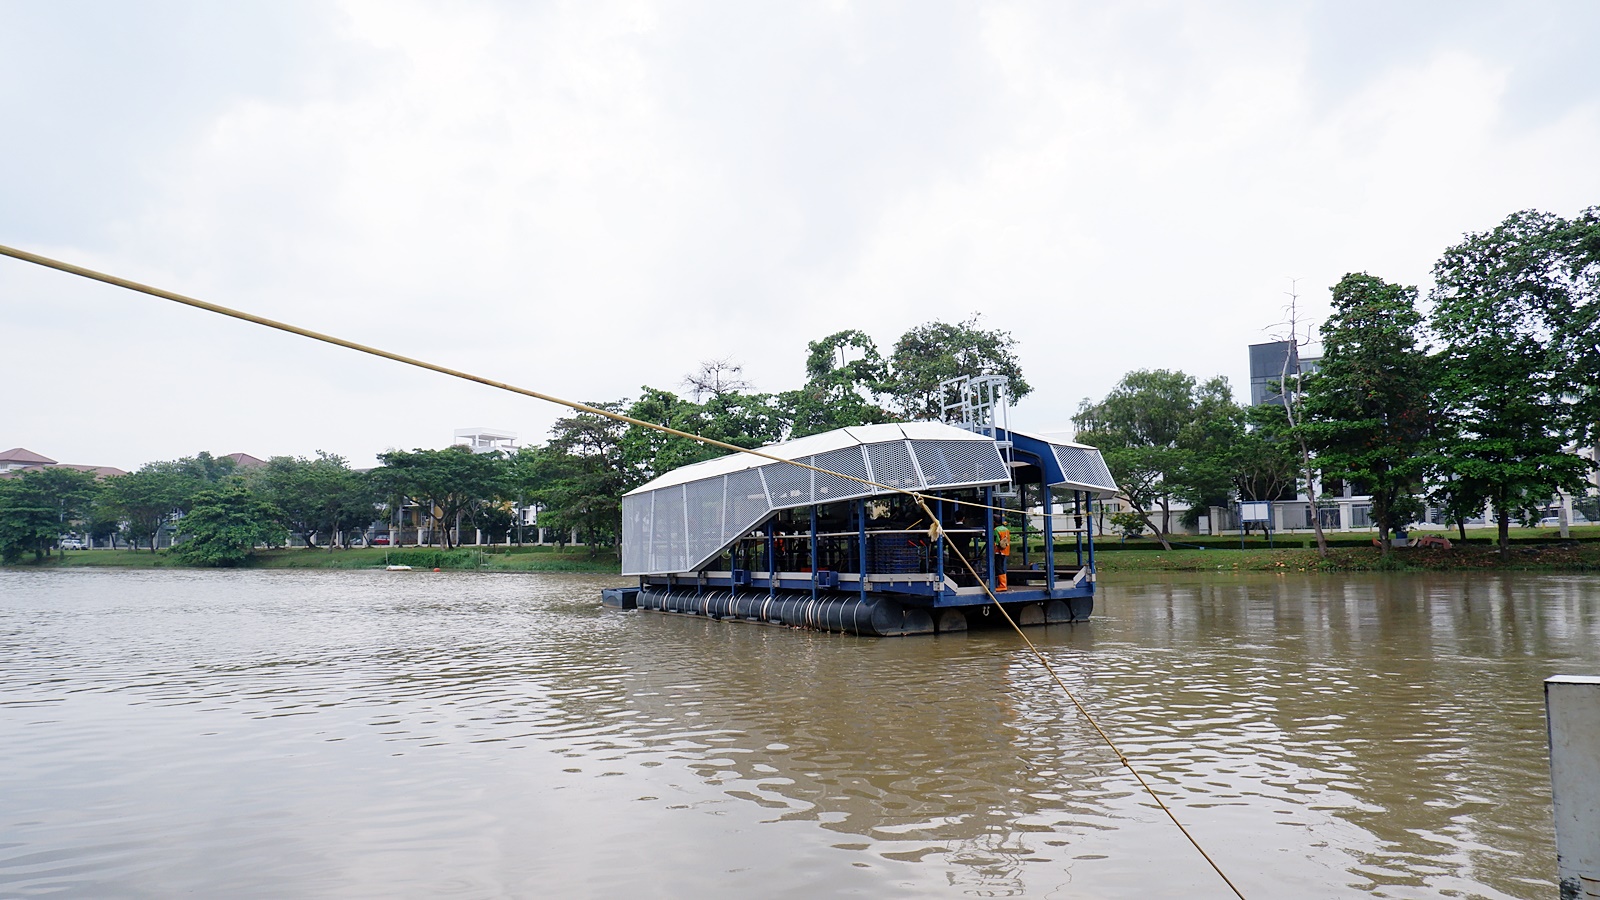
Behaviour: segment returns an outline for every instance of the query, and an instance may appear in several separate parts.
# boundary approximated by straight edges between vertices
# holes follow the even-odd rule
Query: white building
[[[516,432],[484,427],[455,429],[453,444],[468,447],[475,453],[488,453],[498,451],[513,455],[518,449],[516,443],[518,436]]]

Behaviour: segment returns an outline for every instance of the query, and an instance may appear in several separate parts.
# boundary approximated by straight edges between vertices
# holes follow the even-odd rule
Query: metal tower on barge
[[[944,421],[848,427],[761,448],[766,454],[891,488],[922,493],[939,524],[936,530],[918,502],[902,493],[739,452],[673,470],[623,496],[622,570],[639,578],[639,586],[604,590],[606,605],[880,636],[959,631],[1002,623],[985,588],[956,557],[965,556],[1019,625],[1080,621],[1091,614],[1095,589],[1093,547],[1085,531],[1091,499],[1113,495],[1117,488],[1096,448],[1009,428],[1003,376],[946,381]],[[1009,559],[996,555],[998,526],[1017,520]],[[1043,537],[1043,548],[1030,552],[1033,537]]]

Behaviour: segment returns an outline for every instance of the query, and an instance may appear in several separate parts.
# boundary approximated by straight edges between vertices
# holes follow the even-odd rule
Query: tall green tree
[[[541,506],[540,525],[555,529],[560,536],[576,529],[582,536],[592,558],[601,545],[614,544],[621,530],[621,495],[644,481],[642,472],[629,464],[623,447],[624,423],[585,412],[556,421],[547,447],[534,458],[539,486],[533,497]],[[624,402],[589,404],[615,412],[624,406]]]
[[[1548,336],[1552,351],[1562,362],[1579,438],[1589,444],[1600,443],[1600,206],[1588,208],[1570,220],[1532,211],[1513,215],[1501,227],[1517,222],[1518,230],[1527,233],[1524,239],[1538,248],[1521,260],[1529,269],[1522,279],[1529,290],[1524,291],[1525,314],[1536,319]]]
[[[1233,469],[1233,483],[1241,499],[1252,501],[1294,500],[1298,476],[1299,460],[1296,444],[1289,434],[1289,427],[1281,409],[1274,405],[1268,404],[1245,409],[1246,430],[1234,444]]]
[[[53,466],[0,479],[0,558],[13,563],[25,552],[33,552],[36,559],[42,559],[57,542],[59,536],[90,516],[99,488],[93,475],[68,468]]]
[[[1232,394],[1225,379],[1217,378],[1200,385],[1188,374],[1167,370],[1140,370],[1128,373],[1098,404],[1085,399],[1073,420],[1078,430],[1078,439],[1098,447],[1134,514],[1156,533],[1163,546],[1170,549],[1171,505],[1177,499],[1199,505],[1225,491],[1231,470],[1229,446],[1243,424],[1237,408],[1229,409]]]
[[[808,344],[805,386],[780,394],[776,404],[785,414],[792,426],[790,437],[798,438],[839,428],[888,422],[897,418],[883,406],[881,399],[887,388],[888,365],[873,340],[863,332],[851,329],[838,332]]]
[[[266,466],[253,472],[249,479],[250,486],[277,511],[278,522],[286,532],[301,536],[307,548],[314,548],[317,534],[327,536],[330,550],[335,539],[349,529],[363,526],[375,519],[374,497],[365,476],[352,470],[343,457],[318,451],[316,458],[276,456],[269,459]]]
[[[1229,505],[1239,471],[1246,464],[1241,454],[1241,446],[1247,439],[1246,411],[1233,399],[1233,391],[1226,377],[1217,376],[1196,385],[1193,395],[1194,409],[1191,418],[1179,434],[1178,444],[1189,451],[1189,457],[1181,472],[1179,496],[1190,506],[1183,520],[1191,527],[1208,507]]]
[[[381,495],[404,495],[422,502],[433,522],[433,535],[447,550],[455,546],[454,531],[476,502],[500,495],[503,470],[497,454],[476,454],[464,446],[452,446],[438,450],[417,449],[412,451],[391,450],[378,456],[383,465],[371,473],[373,488]]]
[[[1016,341],[1008,331],[982,328],[980,314],[974,313],[970,318],[955,324],[935,321],[909,329],[896,343],[889,360],[890,375],[884,385],[898,412],[907,419],[940,419],[944,402],[949,400],[939,388],[941,382],[961,376],[1002,375],[1008,378],[1010,399],[1021,399],[1033,390],[1025,379],[1015,353]]]
[[[1594,308],[1571,277],[1575,255],[1571,224],[1541,211],[1516,212],[1491,231],[1472,235],[1446,251],[1434,268],[1432,326],[1442,342],[1438,388],[1445,429],[1438,448],[1440,473],[1469,499],[1481,497],[1493,504],[1502,556],[1509,552],[1509,525],[1513,518],[1530,521],[1555,492],[1579,490],[1592,464],[1571,452],[1578,439],[1592,432],[1594,385],[1583,382],[1591,362],[1573,356],[1587,327],[1575,312]]]
[[[202,451],[193,457],[184,457],[171,464],[178,473],[187,478],[195,485],[214,485],[222,483],[237,473],[235,461],[228,457],[215,457],[207,451]]]
[[[123,522],[123,536],[134,546],[146,541],[150,550],[154,552],[161,529],[181,516],[191,503],[194,495],[209,483],[181,461],[154,461],[146,464],[134,472],[107,479],[104,490],[105,517],[114,517]]]
[[[1350,273],[1332,288],[1332,311],[1321,330],[1324,350],[1319,369],[1306,380],[1302,423],[1324,475],[1360,483],[1371,496],[1371,512],[1385,556],[1391,551],[1393,532],[1416,520],[1423,510],[1417,498],[1426,468],[1434,417],[1431,401],[1434,373],[1421,338],[1422,318],[1416,307],[1417,291],[1365,273]]]
[[[193,497],[191,507],[178,523],[177,534],[186,538],[173,552],[187,563],[200,566],[231,567],[246,563],[258,544],[273,544],[283,541],[283,531],[274,508],[236,480],[198,491]]]
[[[775,406],[771,395],[726,391],[710,395],[702,402],[695,402],[669,391],[645,386],[639,399],[626,408],[626,414],[634,418],[741,447],[753,448],[783,440],[787,428],[787,415]],[[723,455],[729,451],[688,438],[640,426],[627,426],[620,439],[623,462],[631,480],[641,483],[671,469]]]

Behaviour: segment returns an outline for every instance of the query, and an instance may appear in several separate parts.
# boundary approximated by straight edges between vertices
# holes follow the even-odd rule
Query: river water
[[[985,632],[906,639],[867,639],[599,608],[596,577],[362,572],[8,571],[0,572],[0,896],[135,897],[931,896],[1032,897],[1232,896],[1009,633]],[[1029,630],[1070,686],[1247,897],[1553,897],[1554,859],[1541,681],[1553,673],[1600,672],[1600,577],[1520,574],[1356,577],[1184,576],[1106,579],[1092,622]]]

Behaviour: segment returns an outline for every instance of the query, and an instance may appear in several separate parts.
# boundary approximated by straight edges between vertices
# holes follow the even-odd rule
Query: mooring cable
[[[1237,897],[1244,900],[1243,894],[1154,789],[1095,718],[1064,682],[1048,659],[1031,640],[1000,601],[986,579],[979,575],[972,563],[952,544],[951,551],[983,589],[986,595],[1023,642],[1029,651],[1095,732],[1133,776],[1144,790]],[[930,531],[937,532],[940,528],[938,521],[920,495],[918,501],[934,523]]]
[[[730,451],[748,454],[886,491],[921,498],[919,493],[856,476],[832,471],[751,448],[743,447],[579,402],[483,377],[449,367],[242,311],[1,244],[0,255],[228,317],[441,374],[541,400],[582,412],[696,441],[702,444]],[[1004,512],[1006,508],[952,498],[942,498],[945,503]]]
[[[260,316],[1,244],[0,255],[257,325],[562,406],[578,411],[684,438],[706,445],[786,464],[913,498],[934,523],[930,530],[936,534],[941,528],[924,494],[792,460],[702,436],[556,396],[494,380],[437,364]],[[1177,817],[1066,684],[1001,603],[970,561],[951,543],[950,551],[959,559],[1047,673],[1121,763],[1239,899],[1245,897]],[[1005,508],[940,497],[945,502],[1006,512]]]

